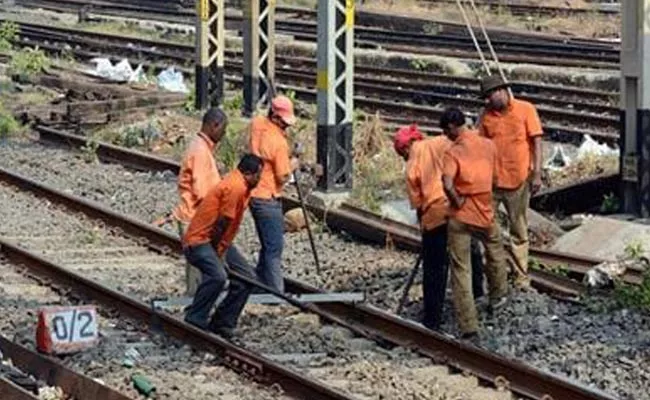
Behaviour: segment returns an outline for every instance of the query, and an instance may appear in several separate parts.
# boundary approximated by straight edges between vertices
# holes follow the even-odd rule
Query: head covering
[[[399,153],[403,153],[408,147],[412,140],[422,140],[424,137],[422,133],[419,130],[416,124],[412,124],[412,125],[400,128],[396,134],[394,138],[394,146],[395,150]]]
[[[279,95],[279,96],[274,97],[271,103],[271,109],[272,113],[280,117],[287,125],[291,126],[295,124],[296,120],[294,113],[294,109],[292,101],[286,96]]]
[[[481,82],[480,87],[481,97],[485,98],[493,91],[502,88],[511,86],[510,84],[504,80],[498,75],[489,75],[491,76],[484,77]]]

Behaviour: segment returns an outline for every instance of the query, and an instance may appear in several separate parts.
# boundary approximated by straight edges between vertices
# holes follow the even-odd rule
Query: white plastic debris
[[[588,135],[585,135],[585,140],[579,148],[577,158],[581,159],[590,155],[597,156],[619,156],[619,150],[611,148],[606,144],[599,144]]]
[[[590,287],[599,288],[612,286],[614,280],[624,275],[627,269],[637,266],[644,263],[644,267],[648,265],[648,260],[642,257],[641,260],[635,259],[626,259],[614,261],[606,261],[595,266],[588,271],[587,272],[582,281]]]
[[[123,59],[114,66],[109,59],[103,58],[95,58],[90,61],[96,64],[96,66],[94,70],[89,71],[89,73],[108,79],[117,81],[140,82],[146,82],[146,77],[140,64],[134,72],[131,65],[127,59]]]
[[[186,93],[190,92],[184,82],[182,73],[177,71],[172,67],[170,67],[161,72],[158,76],[157,79],[158,86],[168,91],[175,92]]]
[[[385,218],[391,219],[403,223],[413,225],[418,225],[416,210],[412,209],[408,200],[399,200],[397,201],[389,201],[381,204],[380,209],[381,214]]]
[[[571,161],[569,157],[564,153],[564,148],[560,145],[555,144],[552,156],[546,161],[544,167],[550,170],[560,170],[570,165]]]

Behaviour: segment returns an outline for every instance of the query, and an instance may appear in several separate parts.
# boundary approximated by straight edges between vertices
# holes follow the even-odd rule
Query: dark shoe
[[[465,341],[473,345],[478,347],[480,344],[480,338],[477,332],[470,332],[461,335],[461,340]]]
[[[206,323],[202,323],[195,321],[191,319],[186,316],[184,320],[184,322],[185,322],[193,326],[203,330],[207,330],[208,327]]]
[[[227,340],[231,340],[235,335],[235,330],[232,328],[218,327],[210,330],[217,335],[222,337]]]

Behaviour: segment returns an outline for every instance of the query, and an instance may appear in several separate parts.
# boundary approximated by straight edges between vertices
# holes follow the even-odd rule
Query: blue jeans
[[[234,329],[238,319],[248,299],[251,289],[250,285],[235,279],[231,280],[227,295],[216,311],[210,323],[208,323],[209,314],[220,294],[228,281],[226,265],[233,271],[249,276],[254,277],[253,269],[235,246],[230,246],[225,254],[225,261],[219,258],[211,243],[207,243],[183,249],[188,262],[200,270],[202,274],[202,280],[196,291],[193,301],[186,314],[186,321],[203,329],[216,328]]]
[[[256,271],[259,280],[266,285],[276,289],[281,292],[284,292],[284,282],[282,270],[282,256],[284,240],[284,220],[281,201],[273,199],[265,199],[253,198],[250,202],[250,209],[261,245]]]

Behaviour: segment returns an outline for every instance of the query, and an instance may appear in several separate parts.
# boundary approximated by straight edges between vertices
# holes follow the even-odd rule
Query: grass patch
[[[19,28],[15,22],[11,21],[4,21],[0,26],[0,51],[6,52],[11,50],[13,47],[13,42],[17,41]]]
[[[643,274],[643,279],[641,285],[630,285],[619,281],[615,282],[614,298],[618,306],[629,308],[635,308],[647,311],[650,311],[650,269],[648,268],[647,259],[643,257],[644,252],[643,245],[639,242],[626,245],[625,258],[635,260],[641,264],[647,266]]]
[[[15,135],[21,131],[21,125],[16,121],[11,113],[4,109],[4,107],[0,106],[0,140],[4,141],[4,140]]]
[[[51,61],[42,49],[34,48],[23,48],[13,54],[8,69],[9,75],[16,76],[21,81],[26,80],[30,77],[46,69],[51,65]]]

